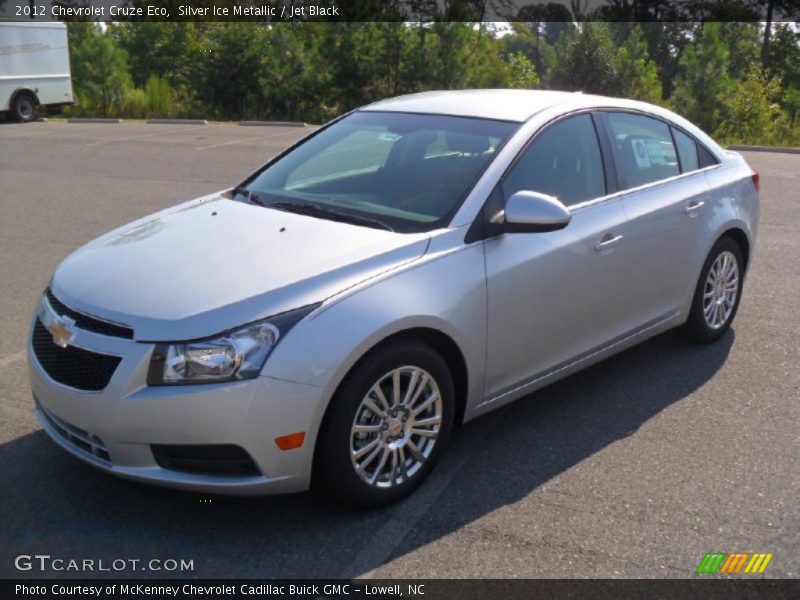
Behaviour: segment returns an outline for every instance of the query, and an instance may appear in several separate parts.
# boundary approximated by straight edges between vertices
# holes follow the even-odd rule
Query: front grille
[[[72,425],[50,412],[37,402],[37,406],[47,421],[59,436],[62,439],[74,447],[106,463],[110,466],[111,464],[110,458],[105,446],[100,438]]]
[[[197,474],[223,476],[237,476],[258,475],[259,471],[249,454],[239,446],[227,444],[217,445],[150,445],[156,461],[162,468],[177,471]]]
[[[66,316],[74,320],[77,328],[103,335],[128,339],[133,339],[133,330],[128,327],[108,322],[80,313],[69,308],[56,298],[52,291],[48,288],[45,292],[46,297],[54,311],[61,316]]]
[[[58,383],[81,390],[90,391],[100,391],[105,389],[121,360],[120,357],[104,355],[72,346],[63,348],[54,343],[52,335],[38,318],[32,333],[32,345],[34,353],[40,365],[49,376]]]

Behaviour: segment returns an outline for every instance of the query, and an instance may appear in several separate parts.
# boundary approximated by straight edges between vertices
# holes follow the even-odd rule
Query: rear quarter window
[[[704,168],[715,165],[719,164],[719,160],[708,150],[702,144],[698,143],[697,145],[698,151],[698,156],[699,168]]]

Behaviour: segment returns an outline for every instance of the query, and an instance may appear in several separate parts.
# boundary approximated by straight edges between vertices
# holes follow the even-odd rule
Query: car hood
[[[199,338],[298,307],[319,302],[365,280],[421,257],[425,252],[430,237],[426,234],[403,234],[296,214],[234,201],[218,194],[204,197],[135,221],[92,241],[66,258],[56,271],[50,286],[58,298],[73,309],[132,327],[137,340],[161,341]]]

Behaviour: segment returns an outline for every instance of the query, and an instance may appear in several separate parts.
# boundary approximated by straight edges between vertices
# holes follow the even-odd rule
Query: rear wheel
[[[366,357],[347,379],[333,400],[320,435],[316,463],[318,477],[324,491],[330,492],[345,504],[361,506],[381,506],[396,501],[409,493],[423,481],[438,460],[446,446],[452,429],[454,414],[454,388],[451,375],[445,362],[437,352],[425,344],[410,340],[389,345]]]
[[[718,339],[729,329],[738,309],[744,273],[744,263],[741,250],[737,242],[731,238],[725,237],[717,242],[709,254],[703,267],[695,292],[689,318],[684,328],[685,332],[696,341],[703,343],[709,343]]]
[[[11,108],[12,117],[19,122],[30,122],[35,118],[36,104],[36,98],[31,92],[21,92],[14,97]]]

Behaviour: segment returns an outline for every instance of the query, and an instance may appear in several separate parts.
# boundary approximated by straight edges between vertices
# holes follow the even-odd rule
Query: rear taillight
[[[758,173],[754,171],[752,171],[751,175],[751,179],[757,192],[761,191],[760,190],[760,177]]]

